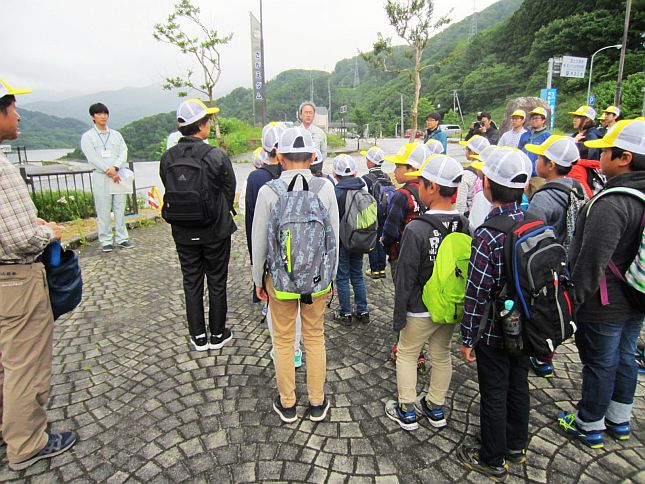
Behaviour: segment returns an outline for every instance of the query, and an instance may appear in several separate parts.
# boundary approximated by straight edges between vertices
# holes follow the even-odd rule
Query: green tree
[[[422,66],[421,62],[423,53],[433,32],[450,22],[450,18],[446,15],[434,21],[434,0],[409,0],[404,3],[400,0],[386,0],[385,9],[388,20],[398,36],[412,49],[412,65],[405,68],[398,68],[388,64],[388,60],[392,55],[392,39],[384,37],[381,33],[377,33],[377,40],[373,45],[373,53],[363,54],[363,59],[377,66],[383,71],[394,70],[401,72],[407,72],[414,85],[413,101],[411,110],[412,127],[410,141],[413,143],[418,124],[418,109],[421,86],[421,72],[432,65]]]
[[[232,38],[232,34],[220,36],[218,31],[207,26],[198,16],[200,9],[192,4],[190,0],[180,0],[174,7],[174,11],[169,15],[165,24],[159,23],[154,25],[153,37],[158,41],[176,46],[184,54],[190,55],[198,64],[201,75],[200,81],[192,81],[193,69],[188,69],[183,77],[181,76],[167,78],[163,89],[180,89],[178,95],[184,98],[187,94],[186,87],[195,90],[207,96],[209,107],[214,105],[213,91],[222,73],[221,62],[220,46],[227,44]],[[221,138],[218,119],[216,114],[213,121],[217,140]],[[179,23],[182,19],[188,22],[189,26],[183,26]],[[187,32],[195,29],[198,33],[193,36]]]

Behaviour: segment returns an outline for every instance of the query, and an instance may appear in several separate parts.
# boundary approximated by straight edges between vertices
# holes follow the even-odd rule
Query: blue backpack
[[[377,209],[379,217],[379,221],[384,221],[390,201],[396,189],[389,176],[386,175],[380,176],[373,181],[371,193],[377,203]]]

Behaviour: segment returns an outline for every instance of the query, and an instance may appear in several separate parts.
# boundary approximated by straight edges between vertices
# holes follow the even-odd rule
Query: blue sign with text
[[[554,128],[556,110],[557,88],[552,88],[550,89],[541,89],[540,98],[544,100],[549,104],[550,108],[550,128],[551,132]]]

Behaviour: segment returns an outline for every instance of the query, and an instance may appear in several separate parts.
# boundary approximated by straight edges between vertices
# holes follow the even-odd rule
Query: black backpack
[[[507,299],[513,300],[521,315],[521,331],[523,352],[530,356],[545,357],[553,353],[560,344],[570,338],[575,332],[573,287],[569,277],[565,248],[557,242],[553,227],[546,225],[543,221],[525,214],[524,221],[516,221],[505,215],[497,215],[486,221],[482,226],[505,233],[504,255],[507,283],[496,296],[497,303],[492,305],[494,318],[498,317],[494,307],[503,307],[503,301]]]
[[[165,161],[165,191],[161,215],[167,223],[190,227],[202,226],[214,222],[217,216],[213,196],[210,192],[208,181],[208,166],[204,160],[205,156],[215,148],[205,143],[180,143],[164,153]]]

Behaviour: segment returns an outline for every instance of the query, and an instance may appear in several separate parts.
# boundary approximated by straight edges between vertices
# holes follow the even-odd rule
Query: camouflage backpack
[[[266,183],[278,196],[278,200],[273,208],[269,222],[267,266],[272,278],[277,300],[300,299],[304,303],[311,303],[311,298],[324,294],[330,290],[336,261],[336,248],[335,236],[328,211],[317,194],[328,181],[313,176],[308,183],[303,175],[296,175],[288,186],[281,178]],[[292,190],[298,178],[302,180],[303,189],[299,191]]]

